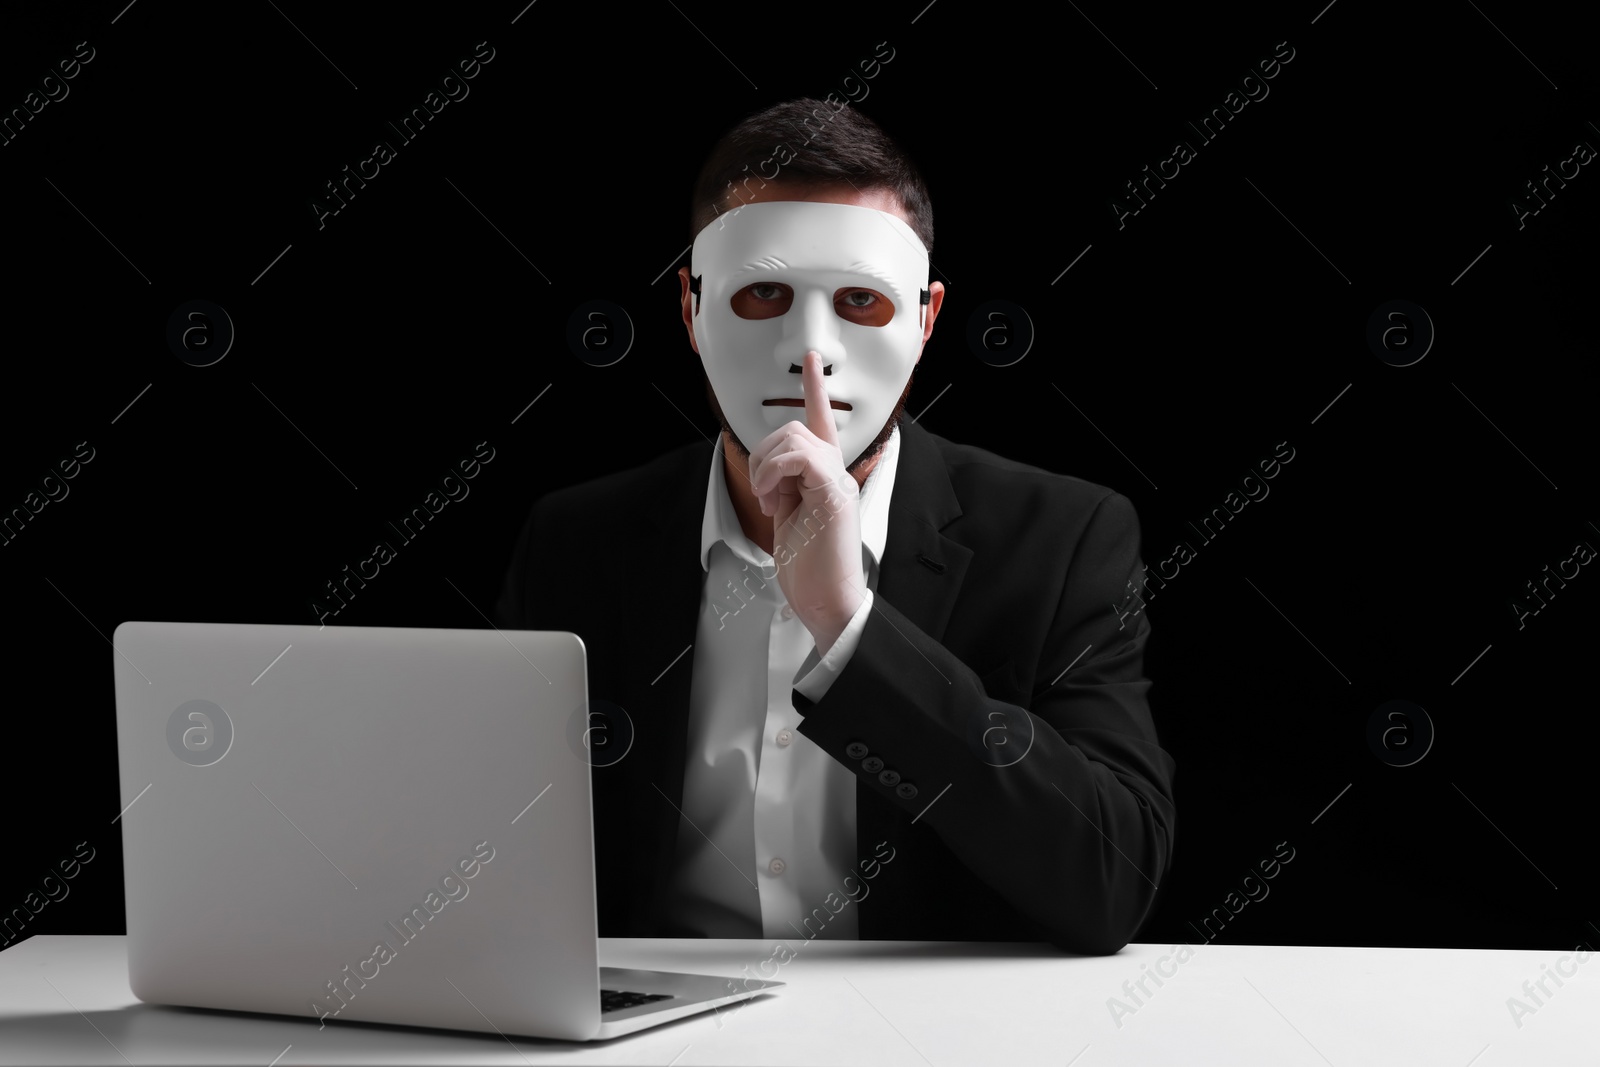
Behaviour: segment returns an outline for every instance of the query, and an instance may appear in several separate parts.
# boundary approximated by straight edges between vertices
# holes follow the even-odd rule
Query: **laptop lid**
[[[572,633],[411,628],[124,622],[113,635],[131,989],[145,1002],[588,1039],[600,1023],[589,761],[582,748],[587,702],[584,645]]]

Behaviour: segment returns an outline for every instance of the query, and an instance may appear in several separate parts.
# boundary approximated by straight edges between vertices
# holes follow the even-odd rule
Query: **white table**
[[[1042,945],[893,942],[796,942],[797,956],[771,976],[788,983],[778,994],[604,1043],[587,1044],[350,1023],[317,1028],[315,1020],[148,1006],[135,1000],[127,985],[124,937],[40,935],[0,953],[0,1064],[248,1065],[365,1064],[790,1064],[955,1065],[1257,1064],[1353,1067],[1377,1064],[1500,1067],[1507,1064],[1600,1064],[1600,952],[1581,964],[1564,952],[1197,945],[1191,958],[1177,964],[1168,945],[1132,945],[1113,957],[1073,958]],[[604,964],[734,975],[772,957],[771,942],[727,940],[601,940]],[[1548,973],[1565,955],[1563,986],[1548,979],[1542,1005],[1514,1020],[1506,1000],[1514,995],[1534,1007],[1521,986]],[[1145,978],[1146,997],[1133,984],[1164,957],[1162,985]],[[1115,1020],[1107,1001],[1114,996],[1135,1010]]]

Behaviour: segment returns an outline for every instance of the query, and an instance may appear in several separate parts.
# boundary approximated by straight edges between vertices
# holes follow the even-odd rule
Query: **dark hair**
[[[849,105],[837,110],[830,104],[811,98],[800,98],[771,106],[742,120],[719,139],[712,149],[694,185],[691,209],[691,238],[723,212],[740,203],[739,187],[760,189],[770,182],[793,182],[804,185],[851,183],[863,192],[880,189],[894,194],[908,217],[908,222],[931,254],[934,233],[931,202],[924,179],[908,155],[874,121]]]

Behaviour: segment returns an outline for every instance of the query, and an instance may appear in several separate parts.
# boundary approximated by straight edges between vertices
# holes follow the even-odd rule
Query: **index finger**
[[[825,385],[821,356],[813,350],[805,354],[802,367],[802,384],[805,400],[806,423],[809,430],[822,440],[837,447],[839,443],[835,421]]]

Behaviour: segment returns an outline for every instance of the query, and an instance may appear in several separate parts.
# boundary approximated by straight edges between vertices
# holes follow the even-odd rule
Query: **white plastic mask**
[[[820,353],[844,463],[852,464],[883,429],[909,379],[921,348],[930,257],[916,233],[898,216],[862,206],[822,202],[772,201],[750,204],[716,218],[699,233],[693,245],[690,274],[699,284],[692,329],[705,371],[729,425],[747,449],[753,449],[775,429],[792,420],[805,421],[804,407],[763,404],[770,400],[804,398],[799,370],[808,349]]]

